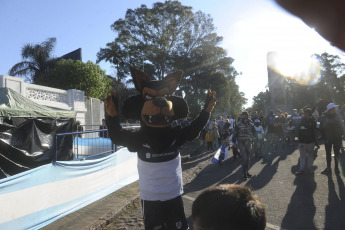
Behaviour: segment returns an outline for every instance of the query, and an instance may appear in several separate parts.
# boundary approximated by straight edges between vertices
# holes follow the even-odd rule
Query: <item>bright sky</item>
[[[57,37],[57,42],[53,55],[58,57],[82,47],[82,58],[84,62],[89,61],[96,62],[96,55],[100,48],[105,48],[106,43],[113,41],[116,34],[110,29],[110,25],[118,19],[123,18],[127,9],[134,9],[144,4],[151,8],[153,3],[158,0],[102,0],[98,1],[90,0],[61,0],[57,1],[49,0],[0,0],[1,17],[0,24],[0,75],[7,75],[10,68],[15,64],[21,61],[21,49],[25,43],[40,43],[51,37]],[[218,35],[223,37],[222,47],[228,51],[228,55],[235,59],[234,66],[238,72],[243,73],[235,79],[248,100],[247,106],[251,105],[253,96],[266,89],[267,81],[267,52],[272,51],[285,52],[285,51],[316,53],[328,52],[344,58],[344,54],[330,46],[328,42],[297,18],[291,15],[282,9],[271,0],[181,0],[183,5],[192,6],[194,11],[200,10],[205,13],[210,14],[214,20]],[[109,63],[101,62],[100,66],[107,74],[114,75],[115,71]]]

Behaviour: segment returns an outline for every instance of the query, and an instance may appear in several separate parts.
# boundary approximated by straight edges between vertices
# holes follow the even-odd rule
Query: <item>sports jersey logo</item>
[[[176,222],[176,227],[177,229],[181,229],[182,227],[182,222],[180,221],[178,222]]]
[[[151,158],[151,154],[150,153],[146,153],[146,158],[149,159]]]

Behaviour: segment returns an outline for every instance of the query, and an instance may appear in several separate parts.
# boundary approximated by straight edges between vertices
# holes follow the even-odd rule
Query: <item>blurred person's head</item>
[[[248,119],[249,115],[247,111],[243,111],[241,115],[241,119],[243,123],[248,123]]]
[[[254,121],[254,125],[258,127],[259,125],[260,127],[260,120],[256,119]]]
[[[336,105],[333,103],[329,103],[327,106],[327,112],[330,114],[336,114],[338,105]]]
[[[304,115],[306,118],[310,118],[312,115],[312,110],[310,108],[306,108],[302,111],[304,111]]]
[[[252,192],[248,187],[235,184],[224,184],[216,187],[208,188],[199,195],[194,202],[192,208],[192,216],[195,230],[240,230],[247,229],[264,230],[266,226],[266,219],[265,208],[263,204]]]

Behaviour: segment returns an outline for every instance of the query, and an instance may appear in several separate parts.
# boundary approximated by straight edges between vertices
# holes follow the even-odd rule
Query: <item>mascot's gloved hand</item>
[[[118,103],[117,92],[113,90],[113,91],[110,92],[110,94],[105,100],[106,111],[109,116],[114,116],[112,117],[118,116]]]
[[[216,92],[209,89],[206,97],[205,105],[204,107],[205,111],[210,113],[214,108],[214,106],[215,106],[218,99],[215,96]]]

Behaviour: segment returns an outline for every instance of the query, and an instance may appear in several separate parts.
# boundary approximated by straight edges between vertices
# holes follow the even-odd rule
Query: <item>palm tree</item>
[[[26,81],[33,83],[37,83],[39,81],[39,77],[44,73],[52,69],[56,60],[50,56],[55,46],[56,38],[48,38],[47,40],[39,44],[25,44],[21,52],[22,57],[23,61],[16,64],[9,70],[9,75],[13,76],[17,75],[24,76]]]

